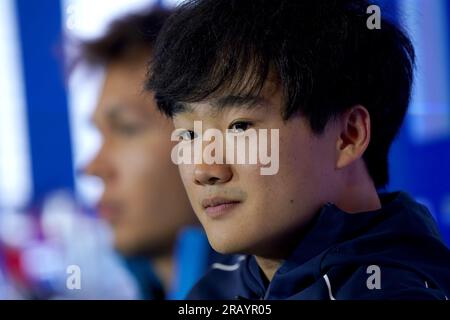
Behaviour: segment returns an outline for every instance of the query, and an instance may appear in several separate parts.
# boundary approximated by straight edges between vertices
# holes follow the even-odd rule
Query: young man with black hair
[[[369,1],[360,0],[328,0],[306,1],[272,0],[191,0],[182,4],[166,24],[157,42],[146,88],[155,90],[159,108],[173,119],[184,146],[195,144],[202,132],[195,132],[195,121],[202,121],[202,128],[243,135],[250,130],[279,130],[279,171],[273,175],[261,175],[262,164],[235,164],[229,161],[180,163],[179,169],[191,203],[206,231],[211,244],[218,252],[243,254],[234,265],[214,267],[189,294],[190,299],[448,299],[450,295],[450,255],[428,210],[403,192],[379,193],[388,181],[388,151],[403,121],[409,103],[415,64],[414,48],[406,34],[397,26],[385,19],[381,20],[381,29],[370,30],[367,25]],[[200,146],[205,149],[213,142],[201,141]]]

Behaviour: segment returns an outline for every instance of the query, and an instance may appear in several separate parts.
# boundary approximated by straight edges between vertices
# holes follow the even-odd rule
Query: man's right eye
[[[197,136],[194,131],[190,130],[185,130],[181,132],[180,132],[178,136],[179,136],[180,141],[190,141],[194,140]]]

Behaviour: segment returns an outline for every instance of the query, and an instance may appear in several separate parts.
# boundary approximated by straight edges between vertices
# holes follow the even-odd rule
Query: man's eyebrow
[[[229,95],[218,98],[211,101],[210,106],[216,111],[220,111],[227,108],[240,107],[246,109],[265,108],[269,106],[269,101],[261,96],[244,96],[232,95]],[[176,102],[173,106],[173,114],[175,115],[183,113],[192,113],[195,111],[196,107],[189,103],[180,102]]]
[[[253,96],[251,95],[247,96],[229,95],[216,99],[213,104],[214,108],[223,109],[229,107],[240,107],[250,109],[262,107],[267,107],[269,103],[266,99],[260,96]]]
[[[105,119],[109,122],[116,122],[121,119],[122,116],[126,111],[118,105],[113,105],[113,106],[109,108],[106,110],[102,111],[104,114],[104,119]],[[89,119],[91,124],[97,127],[101,121],[102,120],[100,120],[102,116],[97,111]]]

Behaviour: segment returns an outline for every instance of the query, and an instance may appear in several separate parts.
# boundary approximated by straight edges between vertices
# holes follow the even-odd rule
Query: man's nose
[[[108,179],[112,174],[113,170],[111,165],[107,159],[104,148],[102,146],[101,148],[94,157],[86,166],[83,170],[85,174],[93,176],[96,176],[104,180]]]
[[[233,176],[233,174],[230,166],[226,164],[207,164],[204,163],[200,164],[196,164],[194,171],[194,182],[198,185],[207,185],[222,184],[227,182],[231,180]]]

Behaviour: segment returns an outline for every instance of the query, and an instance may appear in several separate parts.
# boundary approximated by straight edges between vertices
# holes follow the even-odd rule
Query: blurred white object
[[[28,156],[29,152],[25,105],[20,48],[17,24],[15,17],[13,0],[1,0],[0,5],[0,94],[1,98],[0,117],[0,203],[3,208],[19,207],[23,205],[30,199],[31,191],[31,170]]]

